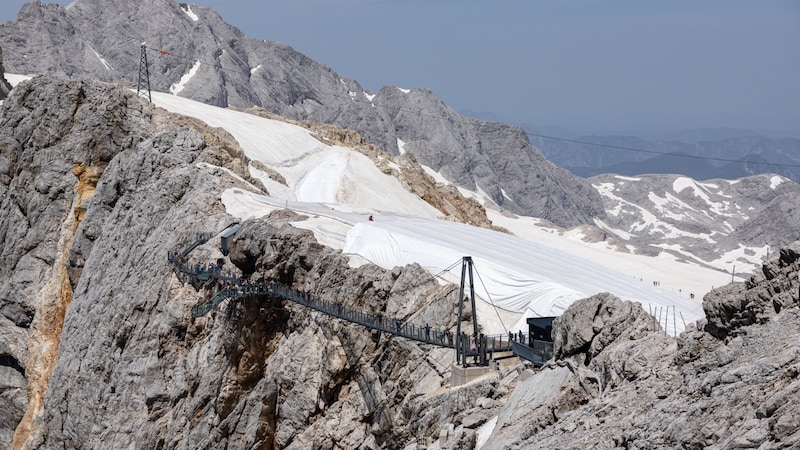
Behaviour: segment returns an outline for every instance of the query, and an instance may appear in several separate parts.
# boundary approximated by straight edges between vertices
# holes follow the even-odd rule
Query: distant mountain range
[[[754,134],[745,130],[725,129],[705,129],[673,134],[671,140],[648,140],[634,136],[570,136],[563,140],[534,136],[538,134],[546,136],[565,137],[554,133],[531,131],[531,140],[545,155],[549,160],[583,178],[608,173],[630,176],[645,174],[677,174],[689,176],[697,180],[721,179],[734,179],[764,173],[775,173],[797,182],[800,178],[800,138],[770,138]]]

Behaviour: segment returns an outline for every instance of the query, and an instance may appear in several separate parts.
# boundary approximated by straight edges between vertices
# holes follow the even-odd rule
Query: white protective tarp
[[[506,310],[522,314],[526,317],[559,316],[573,301],[603,292],[610,292],[624,300],[640,302],[646,310],[655,311],[660,307],[665,319],[667,306],[676,320],[664,321],[671,335],[683,329],[683,322],[690,323],[705,317],[700,304],[653,287],[633,277],[559,250],[499,232],[446,221],[396,215],[382,215],[371,222],[356,223],[347,236],[343,252],[357,254],[387,269],[415,262],[435,273],[451,266],[465,256],[471,256],[476,270],[476,296]],[[451,272],[460,270],[460,263]]]

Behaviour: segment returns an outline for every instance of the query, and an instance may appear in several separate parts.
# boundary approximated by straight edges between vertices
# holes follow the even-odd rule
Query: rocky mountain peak
[[[600,197],[589,183],[548,162],[520,128],[468,118],[456,113],[431,91],[423,89],[402,90],[387,86],[374,94],[366,92],[357,82],[342,76],[284,44],[248,37],[224,21],[210,9],[181,4],[170,0],[149,0],[145,2],[106,2],[98,0],[78,0],[65,9],[57,5],[27,4],[16,22],[0,25],[0,38],[7,48],[7,65],[10,71],[21,73],[42,73],[70,77],[86,76],[105,81],[132,84],[138,80],[141,42],[146,43],[153,89],[172,93],[214,105],[244,109],[257,106],[288,118],[332,124],[357,131],[371,143],[392,155],[410,151],[421,164],[440,172],[454,184],[487,195],[485,201],[515,213],[544,218],[563,227],[590,222],[605,215]]]

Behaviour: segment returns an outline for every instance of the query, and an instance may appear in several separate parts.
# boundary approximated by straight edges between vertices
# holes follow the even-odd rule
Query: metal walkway
[[[182,250],[168,253],[168,260],[178,272],[202,281],[214,279],[223,282],[226,287],[220,289],[208,299],[201,301],[191,309],[192,317],[196,318],[204,316],[229,299],[241,299],[253,297],[277,297],[339,319],[363,326],[370,329],[402,337],[419,342],[445,348],[454,348],[458,345],[462,354],[478,363],[485,365],[488,360],[495,359],[503,354],[519,356],[539,366],[552,357],[553,349],[551,342],[541,341],[526,342],[527,335],[522,333],[503,335],[481,335],[476,339],[463,332],[460,337],[448,331],[435,328],[430,326],[404,322],[397,318],[387,318],[382,315],[363,312],[349,307],[341,302],[328,301],[315,296],[308,292],[297,290],[275,282],[263,283],[250,283],[235,276],[230,272],[198,263],[190,264],[187,257],[190,252],[213,237],[213,233],[197,233],[194,241],[184,246]]]

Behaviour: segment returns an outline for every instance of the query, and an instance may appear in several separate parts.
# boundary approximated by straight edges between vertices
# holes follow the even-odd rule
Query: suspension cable
[[[488,298],[490,303],[494,309],[495,312],[505,332],[508,332],[508,328],[505,325],[499,313],[498,309],[494,303],[489,292],[484,283],[473,261],[473,268]],[[472,313],[475,314],[475,312]]]

